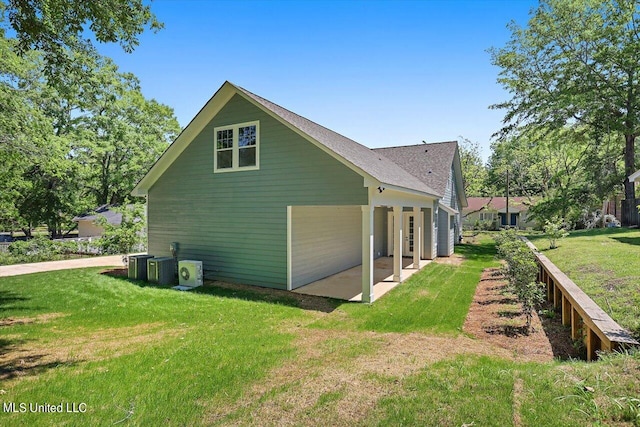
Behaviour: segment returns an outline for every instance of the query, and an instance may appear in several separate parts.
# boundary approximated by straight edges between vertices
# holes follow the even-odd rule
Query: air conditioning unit
[[[175,259],[171,257],[159,257],[157,258],[151,258],[147,260],[147,280],[150,282],[162,285],[170,284],[174,282],[175,274]]]
[[[203,285],[203,265],[202,261],[188,260],[179,261],[178,269],[179,281],[179,286],[190,287],[195,287]]]
[[[155,257],[152,255],[134,255],[128,257],[128,278],[138,280],[147,280],[147,259]]]

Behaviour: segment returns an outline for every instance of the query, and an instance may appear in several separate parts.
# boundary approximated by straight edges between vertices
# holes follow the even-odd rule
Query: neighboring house
[[[103,205],[98,207],[92,212],[83,214],[75,217],[73,221],[78,223],[78,237],[97,237],[102,236],[104,232],[104,228],[97,224],[96,220],[100,217],[104,217],[110,225],[120,225],[122,221],[122,214],[113,210],[111,205]]]
[[[516,227],[522,229],[529,227],[534,227],[536,224],[528,218],[528,210],[532,203],[532,199],[528,197],[509,197],[508,214],[507,211],[507,197],[468,197],[468,207],[463,209],[464,224],[465,228],[472,228],[479,224],[489,224],[495,228],[507,226]]]
[[[206,278],[291,290],[362,264],[362,301],[373,302],[374,258],[393,255],[393,281],[402,281],[402,256],[410,256],[415,266],[422,260],[451,255],[459,227],[459,211],[466,206],[458,149],[456,142],[372,150],[226,81],[132,191],[133,196],[147,196],[149,253],[158,256],[171,256],[170,243],[178,242],[178,258],[203,260]]]

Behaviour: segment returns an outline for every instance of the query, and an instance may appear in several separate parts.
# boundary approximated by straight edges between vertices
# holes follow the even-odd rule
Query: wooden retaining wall
[[[535,255],[539,267],[538,280],[547,286],[547,300],[553,303],[555,308],[561,308],[563,325],[570,325],[572,339],[577,340],[582,339],[586,345],[588,361],[596,360],[598,351],[613,351],[640,345],[629,332],[620,326],[569,278],[544,255],[540,253],[534,245],[525,238],[522,238]]]

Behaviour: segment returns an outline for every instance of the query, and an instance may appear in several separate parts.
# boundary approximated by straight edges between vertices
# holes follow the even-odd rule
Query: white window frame
[[[259,121],[253,121],[236,124],[216,127],[214,129],[214,173],[221,173],[241,171],[258,170],[260,167],[260,125]],[[256,142],[255,146],[256,152],[256,161],[255,165],[239,167],[239,150],[241,149],[239,146],[239,128],[247,127],[250,126],[256,126]],[[218,132],[231,129],[233,132],[232,163],[232,167],[218,169]]]
[[[479,220],[482,221],[493,221],[494,219],[494,213],[492,212],[480,212],[479,216]]]

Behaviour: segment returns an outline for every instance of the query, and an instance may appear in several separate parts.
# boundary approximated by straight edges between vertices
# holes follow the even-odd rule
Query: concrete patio
[[[357,302],[362,302],[362,265],[360,265],[328,277],[293,290],[293,292],[310,295],[329,297],[339,299]],[[374,260],[374,295],[376,300],[401,283],[393,281],[393,257],[382,257]],[[403,281],[420,270],[413,268],[413,262],[412,258],[402,258],[403,265],[402,274]],[[432,262],[431,260],[420,260],[420,269]]]

